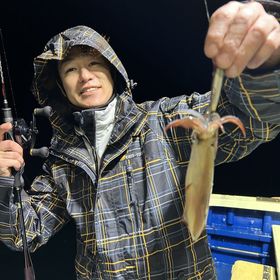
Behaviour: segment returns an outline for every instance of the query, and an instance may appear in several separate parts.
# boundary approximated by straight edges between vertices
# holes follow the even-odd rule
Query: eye
[[[101,64],[99,62],[95,61],[91,61],[89,64],[89,66],[95,66]]]
[[[72,72],[76,70],[76,68],[72,67],[70,67],[65,70],[65,74]]]

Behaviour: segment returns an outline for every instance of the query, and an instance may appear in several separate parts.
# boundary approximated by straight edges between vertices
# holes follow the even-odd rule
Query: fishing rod
[[[38,131],[36,124],[36,116],[40,116],[49,117],[51,113],[51,107],[47,106],[43,108],[35,108],[32,115],[32,120],[28,126],[24,119],[17,117],[16,106],[12,87],[4,44],[2,31],[0,28],[0,38],[1,42],[0,55],[0,65],[1,87],[3,102],[2,113],[3,117],[2,121],[11,123],[13,127],[10,131],[6,133],[5,138],[17,142],[24,149],[28,149],[31,156],[38,156],[44,158],[48,157],[49,152],[47,147],[35,148],[36,138]],[[23,165],[18,171],[14,170],[12,172],[14,179],[14,187],[16,194],[16,202],[18,206],[19,216],[19,225],[22,242],[22,245],[24,257],[24,270],[25,280],[35,280],[35,274],[29,249],[27,239],[26,230],[24,222],[23,206],[22,204],[21,193],[24,187],[24,181],[23,177],[24,169]],[[15,115],[14,119],[13,114],[11,107],[9,107],[6,91],[7,86],[5,80],[3,66],[5,67],[6,73],[5,73],[8,78],[10,91],[12,99]],[[2,53],[4,59],[2,61]]]
[[[215,66],[214,65],[213,74],[212,72],[213,78],[212,76],[211,94],[210,105],[209,103],[208,113],[211,113],[216,111],[221,93],[222,85],[223,87],[224,74],[224,70]],[[210,22],[210,15],[209,11],[208,4],[207,0],[204,0],[204,4],[208,23]]]

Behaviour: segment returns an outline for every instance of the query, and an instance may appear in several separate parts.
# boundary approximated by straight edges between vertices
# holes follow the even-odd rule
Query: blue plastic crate
[[[280,225],[280,201],[276,199],[219,195],[212,195],[210,205],[207,223],[207,231],[209,243],[216,266],[218,279],[226,280],[230,279],[232,266],[236,260],[241,260],[275,266],[274,246],[272,236],[272,224]]]

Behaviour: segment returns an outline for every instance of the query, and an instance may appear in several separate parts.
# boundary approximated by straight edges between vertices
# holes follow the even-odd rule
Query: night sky
[[[124,64],[130,78],[136,81],[138,85],[133,93],[134,99],[138,102],[157,99],[164,96],[170,97],[185,94],[190,94],[195,91],[202,93],[208,91],[211,85],[212,69],[212,62],[203,55],[203,44],[208,24],[203,0],[154,0],[147,1],[115,0],[47,1],[9,1],[3,0],[1,9],[0,24],[3,34],[9,68],[18,116],[30,121],[33,109],[37,106],[30,90],[33,73],[32,58],[41,53],[45,44],[51,37],[59,32],[76,25],[87,25],[110,38],[110,43]],[[279,196],[280,190],[278,179],[278,162],[277,157],[280,146],[280,137],[268,144],[263,145],[246,158],[238,162],[216,166],[214,192],[219,193],[258,196]],[[32,255],[36,273],[36,280],[70,280],[74,279],[75,234],[73,224],[69,224],[45,246]],[[0,279],[19,280],[23,279],[23,254],[12,251],[0,243]],[[43,160],[32,159],[26,156],[26,186],[39,171]],[[48,145],[51,133],[50,127],[46,120],[41,119],[37,122],[40,133],[37,146]],[[210,13],[227,1],[209,1]]]

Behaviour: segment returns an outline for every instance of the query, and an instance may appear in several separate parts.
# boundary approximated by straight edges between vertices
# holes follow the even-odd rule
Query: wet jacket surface
[[[78,280],[105,279],[216,279],[205,232],[196,242],[192,242],[186,226],[181,220],[184,203],[184,180],[191,149],[191,131],[179,128],[165,132],[164,128],[170,122],[176,119],[186,117],[190,108],[204,113],[209,103],[209,93],[202,95],[197,93],[138,104],[134,103],[129,88],[129,79],[123,66],[107,42],[98,34],[91,29],[83,26],[78,26],[54,37],[47,45],[43,54],[35,59],[35,75],[33,87],[34,94],[42,106],[51,105],[54,111],[51,117],[53,133],[49,157],[44,165],[44,174],[35,179],[23,203],[29,245],[33,251],[45,243],[71,219],[75,220],[77,241],[76,270]],[[95,125],[94,110],[78,111],[69,104],[59,90],[55,81],[55,61],[63,59],[72,46],[82,44],[96,48],[114,65],[127,88],[124,92],[118,92],[114,127],[105,152],[98,167],[96,158],[94,129]],[[253,76],[244,74],[239,78],[226,81],[218,110],[221,116],[232,114],[241,118],[246,129],[246,139],[235,126],[225,125],[225,133],[220,134],[216,164],[237,160],[245,156],[262,143],[272,140],[279,132],[280,114],[279,71],[274,72],[257,76]],[[8,246],[14,249],[20,248],[22,244],[19,236],[17,208],[14,202],[13,189],[13,178],[0,178],[0,239]]]

